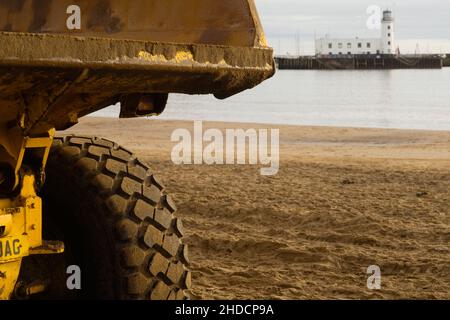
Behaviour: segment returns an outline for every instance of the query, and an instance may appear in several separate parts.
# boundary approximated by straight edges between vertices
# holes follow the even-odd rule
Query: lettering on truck
[[[12,240],[0,241],[0,258],[7,258],[17,256],[21,254],[21,250],[22,246],[19,239],[16,239]]]

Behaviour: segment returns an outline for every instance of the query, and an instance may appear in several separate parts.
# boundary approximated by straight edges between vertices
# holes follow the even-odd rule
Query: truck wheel
[[[176,208],[171,198],[164,193],[164,188],[146,164],[138,160],[132,153],[110,141],[91,137],[67,136],[55,138],[47,166],[47,175],[42,194],[44,210],[44,239],[64,240],[66,247],[64,257],[52,257],[51,270],[55,270],[55,263],[65,272],[69,265],[80,266],[82,290],[73,290],[69,295],[73,296],[75,291],[78,298],[97,299],[126,299],[177,300],[186,299],[188,290],[191,286],[191,274],[187,267],[189,263],[187,246],[182,243],[183,229],[181,220],[174,216]],[[59,289],[55,290],[56,286],[50,285],[50,291],[61,293],[67,291],[65,279],[71,275],[50,273],[51,281],[58,282]]]

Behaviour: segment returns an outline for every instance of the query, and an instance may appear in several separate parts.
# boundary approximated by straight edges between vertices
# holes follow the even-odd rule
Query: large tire
[[[110,141],[91,137],[67,136],[55,138],[47,166],[47,176],[42,196],[44,205],[44,236],[64,241],[66,245],[64,264],[74,264],[80,266],[82,274],[82,290],[77,293],[77,298],[100,299],[126,299],[175,300],[186,299],[188,290],[191,285],[191,274],[187,267],[189,263],[187,246],[182,244],[183,229],[181,220],[174,216],[176,208],[170,197],[164,193],[164,188],[145,163],[138,160],[132,153]]]

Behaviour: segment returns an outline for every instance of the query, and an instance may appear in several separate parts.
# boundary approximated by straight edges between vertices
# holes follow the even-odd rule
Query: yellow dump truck
[[[79,118],[116,103],[121,102],[121,118],[159,115],[165,108],[169,93],[198,94],[213,94],[218,98],[223,99],[255,86],[274,74],[273,52],[267,45],[253,0],[0,0],[0,299],[54,298],[59,299],[185,299],[191,284],[187,246],[182,243],[183,229],[181,221],[175,215],[176,207],[151,169],[126,149],[109,140],[85,136],[61,136],[54,134],[76,124]],[[82,290],[69,290],[67,286],[68,269],[81,271]]]

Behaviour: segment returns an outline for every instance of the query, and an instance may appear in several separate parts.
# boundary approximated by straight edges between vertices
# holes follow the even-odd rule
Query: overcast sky
[[[421,53],[433,52],[437,53],[450,52],[450,0],[387,0],[379,1],[373,0],[369,1],[365,0],[255,0],[264,26],[267,37],[277,53],[288,53],[295,54],[299,51],[304,54],[314,53],[314,36],[321,37],[329,33],[331,37],[378,37],[379,31],[369,30],[366,25],[369,15],[365,12],[370,5],[377,5],[384,9],[388,8],[392,9],[396,18],[396,36],[402,52],[415,52],[417,44]]]

